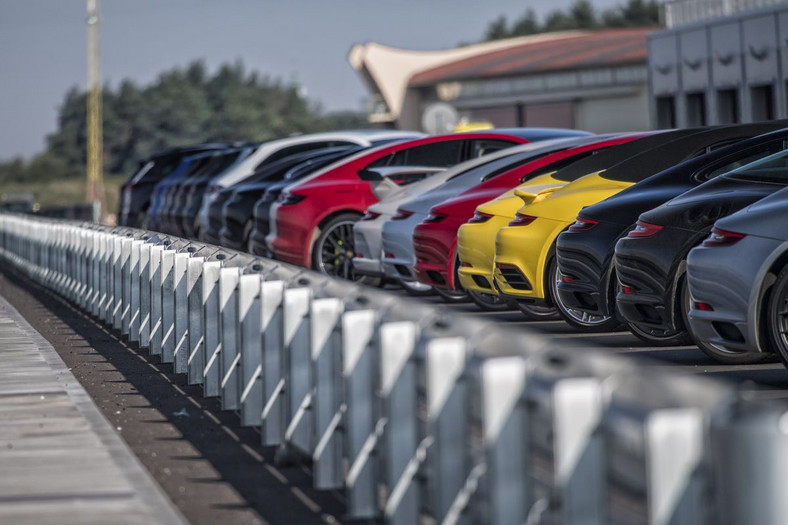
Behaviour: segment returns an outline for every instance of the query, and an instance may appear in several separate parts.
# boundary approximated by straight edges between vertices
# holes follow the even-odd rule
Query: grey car
[[[375,212],[381,212],[382,234],[383,271],[385,276],[400,281],[408,291],[416,292],[430,289],[417,282],[414,274],[415,256],[413,246],[413,233],[416,226],[428,215],[431,208],[465,191],[482,182],[490,174],[504,172],[544,155],[597,140],[599,137],[587,137],[552,140],[512,147],[479,158],[473,159],[433,176],[429,180],[431,184],[433,180],[440,184],[427,185],[427,181],[412,185],[407,193],[391,195],[391,201],[383,201],[385,212],[376,206],[369,209]],[[391,204],[396,202],[398,207],[394,208]]]
[[[784,363],[788,363],[788,341],[786,331],[788,291],[788,188],[785,188],[732,215],[716,221],[711,234],[701,245],[692,249],[687,258],[687,272],[691,303],[689,313],[690,331],[699,345],[711,345],[719,352],[729,352],[732,356],[750,354],[762,354],[765,360],[771,352],[777,351]],[[757,360],[758,355],[751,355],[751,362]]]

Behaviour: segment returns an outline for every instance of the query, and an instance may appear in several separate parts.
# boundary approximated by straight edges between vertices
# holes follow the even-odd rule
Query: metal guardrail
[[[0,214],[0,258],[109,325],[202,387],[206,396],[218,396],[224,409],[237,411],[243,425],[259,427],[262,445],[279,446],[279,461],[311,461],[315,488],[345,490],[348,518],[369,518],[395,524],[432,523],[710,524],[783,523],[788,512],[782,481],[788,469],[788,404],[740,398],[729,386],[697,377],[667,374],[585,348],[554,344],[541,336],[442,311],[438,308],[243,253],[140,230],[65,223]]]

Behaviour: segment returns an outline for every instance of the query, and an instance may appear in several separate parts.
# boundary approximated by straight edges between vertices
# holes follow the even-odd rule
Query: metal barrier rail
[[[780,478],[788,469],[788,404],[740,398],[729,386],[696,377],[673,375],[639,367],[628,360],[554,342],[540,336],[445,312],[424,304],[243,253],[141,230],[66,223],[0,214],[0,258],[109,325],[204,388],[204,396],[218,396],[224,409],[237,411],[243,425],[259,427],[263,446],[279,446],[279,461],[311,461],[315,488],[345,490],[348,518],[369,518],[396,524],[419,523],[651,523],[655,524],[784,523],[788,508]]]

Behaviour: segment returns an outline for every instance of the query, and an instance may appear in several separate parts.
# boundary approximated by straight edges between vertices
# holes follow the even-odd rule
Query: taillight
[[[283,205],[293,205],[298,203],[302,201],[306,198],[305,196],[296,194],[284,192],[278,196],[277,202]]]
[[[538,217],[523,214],[518,212],[513,220],[508,223],[509,226],[526,226],[531,224]]]
[[[575,222],[568,229],[568,231],[573,232],[582,232],[587,231],[591,229],[599,223],[599,221],[594,220],[578,216]]]
[[[443,221],[444,219],[448,217],[447,215],[440,213],[435,212],[431,212],[424,220],[423,222],[428,223],[435,223]]]
[[[468,220],[468,223],[483,223],[487,221],[494,216],[492,215],[476,211],[471,219]]]
[[[367,221],[374,220],[381,216],[381,214],[379,213],[367,211],[363,217],[362,215],[361,221]]]
[[[637,221],[635,228],[629,232],[628,237],[631,238],[641,238],[650,237],[656,234],[663,229],[663,226],[657,225],[652,224],[641,221]]]
[[[398,209],[395,214],[392,218],[391,220],[403,220],[408,218],[413,215],[414,212],[406,210],[400,209]]]
[[[734,244],[746,236],[744,234],[726,231],[718,228],[712,228],[711,232],[708,238],[701,244],[706,247],[714,247],[729,246]]]
[[[712,305],[708,303],[702,302],[694,302],[693,307],[694,305],[694,308],[700,311],[714,311],[714,309]]]

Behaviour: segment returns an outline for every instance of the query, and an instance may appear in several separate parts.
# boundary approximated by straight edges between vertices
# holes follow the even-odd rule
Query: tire
[[[450,303],[464,303],[470,301],[470,298],[468,294],[465,290],[456,290],[444,289],[435,287],[434,289],[438,296],[440,296],[445,302]]]
[[[509,299],[496,294],[491,294],[483,293],[473,290],[466,290],[470,298],[481,310],[494,312],[501,311],[506,311],[516,309],[517,305]]]
[[[399,283],[400,285],[407,294],[414,297],[424,297],[437,295],[435,291],[431,286],[421,283],[417,281],[406,281],[400,280]]]
[[[436,293],[447,303],[462,303],[469,302],[471,298],[465,289],[460,284],[458,271],[459,267],[459,260],[458,256],[455,256],[453,273],[454,271],[454,282],[457,286],[457,289],[444,289],[436,287],[435,288]]]
[[[683,326],[678,330],[664,330],[654,329],[647,326],[636,323],[627,322],[626,326],[635,336],[645,342],[655,346],[685,346],[695,344],[689,333],[685,328],[689,306],[689,293],[685,275],[681,280],[678,287],[680,295],[678,305],[680,309],[680,315]]]
[[[620,323],[615,316],[592,315],[569,307],[563,303],[557,289],[560,279],[560,273],[558,267],[556,258],[552,258],[548,268],[548,276],[553,303],[556,307],[559,314],[567,324],[574,328],[588,333],[613,331],[620,327]]]
[[[312,248],[312,269],[327,275],[374,286],[379,285],[381,279],[356,274],[352,261],[354,254],[354,246],[353,225],[360,219],[359,215],[351,213],[343,213],[334,217],[323,226]]]
[[[246,252],[251,254],[252,252],[250,248],[250,239],[252,230],[254,226],[253,221],[247,221],[244,227],[243,238],[243,248]]]
[[[557,320],[562,319],[555,307],[543,305],[539,305],[522,301],[517,301],[517,307],[525,316],[531,320],[540,321]]]
[[[772,288],[768,302],[766,315],[767,333],[770,345],[774,349],[784,366],[788,367],[788,265],[780,273]]]

